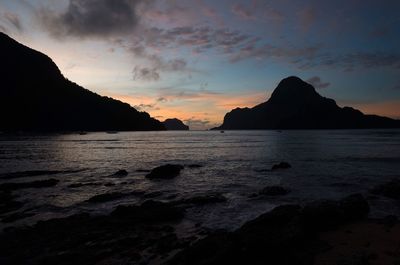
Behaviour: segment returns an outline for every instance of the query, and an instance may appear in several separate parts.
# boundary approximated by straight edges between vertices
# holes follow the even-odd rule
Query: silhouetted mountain
[[[0,105],[1,120],[0,125],[0,131],[97,131],[120,130],[161,130],[165,129],[162,123],[150,117],[148,113],[138,111],[126,103],[107,97],[103,97],[84,88],[66,79],[52,60],[46,55],[22,45],[6,35],[0,32],[0,68],[1,72]]]
[[[166,119],[163,123],[166,129],[169,130],[189,130],[189,126],[185,125],[181,120],[174,118],[172,119]]]
[[[269,100],[252,108],[237,108],[226,114],[222,126],[213,129],[223,130],[236,129],[348,129],[352,128],[356,129],[361,128],[400,128],[400,121],[384,117],[373,115],[365,115],[358,110],[348,107],[340,108],[334,100],[323,97],[317,93],[313,86],[296,77],[289,77],[282,80],[272,94]]]

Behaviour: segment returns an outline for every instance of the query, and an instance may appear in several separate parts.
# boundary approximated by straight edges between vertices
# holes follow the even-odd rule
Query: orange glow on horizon
[[[192,129],[206,129],[220,125],[222,122],[225,114],[235,108],[252,107],[263,102],[265,102],[268,97],[265,92],[253,92],[245,94],[236,94],[232,95],[222,94],[200,93],[193,96],[192,97],[182,98],[171,96],[163,96],[164,101],[157,101],[154,97],[146,96],[135,97],[127,95],[107,93],[107,96],[117,99],[123,102],[127,103],[141,111],[146,111],[153,117],[161,121],[162,121],[168,118],[177,118],[183,121],[195,120],[199,120],[207,123],[203,125],[196,126]]]
[[[365,114],[373,114],[381,116],[384,116],[396,119],[400,119],[400,100],[395,100],[393,101],[378,102],[370,103],[358,103],[352,104],[352,107],[356,108],[363,112]]]
[[[107,96],[114,98],[127,103],[141,111],[145,111],[158,120],[163,121],[168,118],[177,118],[183,121],[198,120],[208,122],[202,125],[191,127],[191,129],[202,130],[221,125],[225,114],[233,109],[238,108],[253,107],[265,101],[270,97],[264,92],[251,92],[253,93],[231,95],[223,94],[200,93],[192,97],[182,98],[177,98],[173,96],[162,96],[166,101],[156,102],[155,97],[145,96],[133,96],[118,94],[107,94]],[[366,114],[373,114],[398,119],[400,119],[400,115],[399,111],[400,101],[385,101],[387,102],[369,103],[348,103],[340,105],[354,107]]]

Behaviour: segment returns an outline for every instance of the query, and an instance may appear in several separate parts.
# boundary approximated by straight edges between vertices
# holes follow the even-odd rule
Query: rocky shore
[[[203,231],[194,236],[186,237],[178,236],[176,225],[183,220],[187,208],[194,203],[213,203],[225,200],[221,195],[214,195],[209,198],[204,197],[167,203],[149,200],[139,205],[121,205],[108,215],[100,216],[92,216],[88,214],[79,214],[64,218],[41,221],[30,227],[5,229],[0,235],[0,264],[183,264],[267,264],[333,264],[394,264],[396,263],[380,263],[389,260],[395,262],[400,258],[400,252],[395,246],[400,245],[400,228],[395,217],[382,220],[367,220],[369,209],[367,201],[360,194],[353,194],[339,201],[317,201],[304,205],[288,205],[280,206],[245,224],[234,232],[218,231]],[[382,240],[398,245],[381,244]],[[366,239],[365,234],[373,235]]]
[[[172,265],[195,264],[300,264],[328,265],[333,264],[353,265],[368,264],[400,264],[400,227],[396,216],[391,216],[378,220],[368,219],[370,206],[362,194],[354,194],[337,201],[329,200],[319,200],[300,205],[293,204],[280,206],[244,224],[234,231],[211,231],[202,227],[201,223],[192,223],[193,228],[191,233],[182,233],[181,227],[187,226],[186,212],[194,207],[227,202],[229,198],[220,193],[196,194],[182,198],[172,198],[168,201],[156,199],[152,194],[137,191],[102,193],[89,198],[85,203],[92,204],[99,204],[133,195],[144,197],[143,203],[137,204],[120,204],[107,215],[91,215],[87,213],[74,214],[68,217],[40,221],[31,226],[13,227],[13,221],[33,215],[28,211],[17,212],[24,204],[13,191],[24,189],[38,189],[58,185],[58,179],[48,179],[38,181],[22,182],[8,182],[0,185],[0,212],[1,222],[9,224],[0,234],[0,264],[167,264]],[[196,168],[202,165],[191,165],[187,166],[168,164],[147,171],[147,177],[156,181],[166,181],[179,175],[184,168]],[[395,179],[370,189],[368,197],[381,196],[397,200],[400,189],[400,180]],[[278,186],[266,186],[257,193],[249,195],[248,198],[266,199],[291,193],[289,188]],[[129,172],[120,170],[112,176],[126,176]],[[80,183],[76,183],[73,187],[80,187]]]

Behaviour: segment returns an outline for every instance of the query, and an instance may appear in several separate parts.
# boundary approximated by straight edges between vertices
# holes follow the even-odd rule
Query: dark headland
[[[159,121],[150,117],[148,113],[138,111],[128,104],[108,97],[104,97],[90,91],[66,79],[55,64],[48,56],[27,47],[17,42],[5,34],[0,32],[0,69],[1,73],[0,98],[0,110],[1,116],[0,131],[26,131],[37,132],[60,131],[119,131],[142,130],[165,130],[164,125]]]
[[[189,130],[189,126],[185,125],[181,120],[174,118],[170,119],[166,119],[163,123],[164,125],[167,130]]]
[[[400,128],[400,120],[396,120],[375,115],[365,115],[360,111],[350,107],[339,107],[333,99],[326,98],[317,93],[314,87],[297,77],[292,76],[282,80],[273,92],[269,100],[252,108],[237,108],[226,114],[222,125],[213,129],[220,130],[235,130],[258,129],[357,129],[380,128]]]

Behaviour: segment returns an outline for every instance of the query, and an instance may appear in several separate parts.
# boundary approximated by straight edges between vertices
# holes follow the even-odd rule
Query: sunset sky
[[[325,0],[305,1],[291,0],[268,1],[256,0],[238,1],[218,0],[114,0],[0,0],[0,30],[24,44],[50,56],[67,78],[99,94],[114,97],[150,114],[160,120],[175,117],[181,119],[193,129],[206,129],[220,124],[225,113],[236,107],[251,107],[266,100],[281,79],[294,74],[313,84],[323,96],[334,98],[340,106],[353,106],[365,112],[400,118],[400,1],[352,0],[329,1]]]

